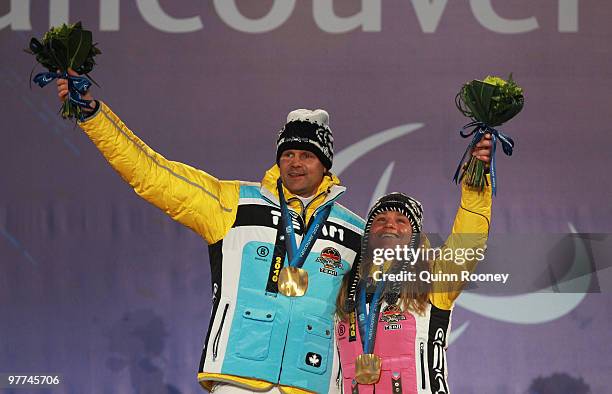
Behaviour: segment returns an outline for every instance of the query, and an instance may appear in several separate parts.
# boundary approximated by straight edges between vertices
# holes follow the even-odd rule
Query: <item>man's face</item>
[[[315,154],[309,151],[301,150],[285,150],[281,155],[279,161],[280,176],[283,184],[293,194],[303,197],[309,197],[313,195],[322,181],[326,169]]]
[[[402,246],[409,244],[412,233],[412,228],[408,218],[399,212],[392,211],[383,212],[375,216],[370,229],[370,233],[368,242],[368,246],[370,250],[377,248],[394,248],[398,245]]]

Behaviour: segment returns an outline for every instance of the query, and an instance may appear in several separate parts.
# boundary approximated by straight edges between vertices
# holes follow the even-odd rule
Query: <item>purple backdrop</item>
[[[512,158],[498,154],[499,185],[493,208],[492,239],[508,234],[607,233],[612,229],[611,187],[609,179],[612,113],[610,107],[612,47],[612,3],[606,0],[452,0],[362,0],[332,0],[98,1],[92,2],[1,0],[0,7],[2,130],[0,189],[0,373],[60,373],[65,378],[62,386],[38,391],[57,393],[198,393],[195,376],[210,311],[210,284],[206,242],[140,199],[118,177],[78,128],[59,118],[54,88],[27,88],[33,58],[23,52],[31,36],[41,37],[51,24],[82,20],[103,51],[93,75],[102,87],[94,90],[143,140],[166,157],[191,164],[223,179],[259,180],[274,158],[274,142],[287,113],[294,108],[324,108],[330,111],[336,146],[335,170],[349,189],[342,203],[363,216],[372,198],[386,191],[404,191],[424,202],[426,231],[448,234],[460,193],[450,180],[466,142],[456,132],[466,121],[454,107],[454,96],[463,82],[492,73],[506,77],[511,71],[527,93],[525,111],[503,128],[518,143]],[[455,393],[524,393],[539,376],[566,389],[580,380],[594,393],[610,393],[612,301],[612,276],[608,268],[578,284],[585,290],[597,283],[599,292],[502,296],[489,308],[490,297],[467,293],[460,298],[453,321],[455,335],[449,351],[450,380]],[[590,262],[610,260],[610,248],[578,242],[566,258],[585,252]],[[513,264],[513,255],[505,255],[507,264]],[[548,252],[544,244],[534,255]]]

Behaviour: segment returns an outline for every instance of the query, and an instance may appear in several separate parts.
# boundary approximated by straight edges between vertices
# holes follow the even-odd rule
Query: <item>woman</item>
[[[448,274],[475,269],[476,258],[461,264],[443,259],[447,251],[471,248],[484,250],[489,227],[491,195],[489,186],[481,193],[463,186],[461,204],[454,222],[452,233],[444,246],[435,253],[422,233],[422,206],[417,200],[400,193],[391,193],[378,200],[369,212],[362,241],[361,260],[351,275],[346,276],[337,301],[337,313],[339,320],[336,331],[342,368],[344,393],[448,393],[446,359],[445,354],[453,304],[460,292],[463,284],[458,280],[430,281],[428,275],[443,272]],[[404,252],[418,247],[422,250],[419,255]],[[425,257],[436,254],[436,259],[429,260]],[[387,260],[380,264],[383,255]]]

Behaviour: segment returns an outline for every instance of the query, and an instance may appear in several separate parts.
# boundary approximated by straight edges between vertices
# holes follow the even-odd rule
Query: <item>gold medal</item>
[[[283,267],[278,278],[278,289],[281,294],[290,297],[299,297],[304,295],[308,287],[308,272],[303,269],[289,266],[290,267]]]
[[[357,358],[355,364],[355,380],[360,384],[374,384],[378,382],[380,378],[381,369],[382,363],[380,357],[374,354],[360,354]]]

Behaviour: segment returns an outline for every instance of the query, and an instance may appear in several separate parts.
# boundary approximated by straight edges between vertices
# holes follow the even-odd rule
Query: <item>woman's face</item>
[[[409,219],[404,215],[396,211],[387,211],[376,215],[371,225],[368,243],[368,247],[370,251],[377,248],[394,248],[397,246],[409,245],[412,234],[412,228]]]

